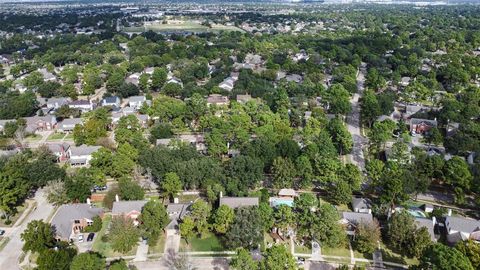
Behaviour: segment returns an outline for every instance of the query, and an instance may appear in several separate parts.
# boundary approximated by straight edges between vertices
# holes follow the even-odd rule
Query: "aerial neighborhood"
[[[92,3],[65,4],[61,2],[0,5],[0,269],[57,270],[202,269],[275,270],[312,269],[399,269],[480,270],[480,30],[480,7],[476,5],[385,5],[354,3],[331,4],[250,3],[243,5],[228,3],[173,3],[164,4]]]

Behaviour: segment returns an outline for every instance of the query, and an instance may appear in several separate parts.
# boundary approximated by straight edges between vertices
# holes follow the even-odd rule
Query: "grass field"
[[[126,27],[122,30],[125,32],[142,32],[146,31],[163,32],[180,32],[184,31],[189,32],[209,32],[232,31],[238,31],[243,32],[243,30],[239,28],[234,26],[230,26],[219,24],[212,24],[211,27],[206,26],[197,21],[187,20],[182,21],[175,21],[175,23],[169,22],[168,24],[164,24],[160,22],[148,24],[143,27]]]
[[[322,255],[333,256],[350,257],[350,250],[346,247],[330,248],[326,247],[322,247],[321,251]]]
[[[224,251],[225,249],[221,242],[219,238],[212,233],[209,233],[206,237],[202,239],[200,238],[194,238],[190,239],[188,245],[183,238],[181,241],[181,248],[182,246],[185,250],[194,251],[204,252],[207,251]]]

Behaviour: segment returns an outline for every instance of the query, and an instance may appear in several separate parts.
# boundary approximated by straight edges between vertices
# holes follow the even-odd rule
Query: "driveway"
[[[166,232],[166,240],[164,250],[164,254],[168,254],[168,252],[173,250],[176,254],[179,250],[180,246],[181,237],[177,229],[167,229]]]
[[[147,259],[148,251],[149,245],[148,247],[147,241],[140,241],[137,249],[136,254],[134,261],[139,262],[148,260]]]
[[[54,210],[54,207],[46,201],[43,190],[38,190],[35,195],[34,199],[37,203],[36,209],[31,212],[26,218],[20,226],[12,228],[7,236],[11,239],[0,253],[0,269],[19,270],[19,258],[22,253],[22,248],[23,244],[20,236],[22,232],[26,229],[27,225],[30,221],[37,220],[46,220]]]

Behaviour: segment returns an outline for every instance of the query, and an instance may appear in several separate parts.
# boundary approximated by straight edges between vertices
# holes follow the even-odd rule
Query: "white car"
[[[80,234],[78,237],[78,242],[80,243],[84,241],[84,237],[83,234]]]

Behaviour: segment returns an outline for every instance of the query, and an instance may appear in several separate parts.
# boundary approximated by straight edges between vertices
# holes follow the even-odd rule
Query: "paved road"
[[[366,64],[363,62],[357,76],[357,85],[358,91],[353,96],[350,101],[352,109],[351,113],[347,117],[346,121],[348,130],[352,134],[353,142],[353,148],[352,153],[348,155],[353,164],[356,164],[363,172],[365,169],[365,159],[363,153],[363,146],[367,144],[368,141],[367,138],[363,137],[361,133],[360,112],[360,105],[359,101],[363,95],[365,78],[366,70]]]
[[[50,215],[54,209],[53,205],[49,204],[46,200],[43,190],[39,190],[35,195],[34,199],[37,203],[36,209],[31,212],[26,218],[20,226],[14,228],[8,232],[6,236],[10,237],[10,241],[8,243],[0,253],[0,269],[16,270],[20,269],[18,260],[22,252],[22,248],[23,244],[20,238],[21,233],[24,231],[28,223],[33,220],[46,220]]]
[[[225,270],[229,269],[228,263],[228,259],[219,257],[215,258],[210,258],[190,257],[190,265],[196,269],[201,270]],[[156,261],[136,262],[131,263],[136,266],[140,270],[170,270],[167,262],[164,258]]]

